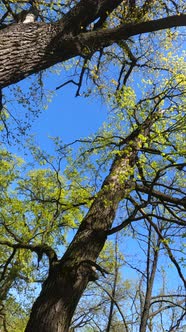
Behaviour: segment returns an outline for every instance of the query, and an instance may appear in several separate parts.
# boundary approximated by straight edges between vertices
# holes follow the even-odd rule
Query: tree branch
[[[115,28],[111,29],[106,29],[90,32],[80,34],[78,37],[83,45],[89,47],[92,51],[94,48],[94,51],[102,47],[110,46],[114,43],[119,41],[128,39],[130,37],[141,34],[153,32],[161,30],[168,29],[175,27],[186,26],[186,15],[176,15],[154,20],[148,21],[140,23],[123,24]]]
[[[90,54],[92,54],[101,48],[109,46],[122,40],[126,40],[130,37],[140,34],[186,25],[186,15],[175,15],[169,17],[140,23],[128,24],[124,24],[112,29],[101,29],[94,31],[81,33],[74,35],[73,30],[73,26],[66,31],[67,21],[67,16],[65,16],[63,25],[61,21],[51,24],[41,23],[19,24],[13,24],[4,29],[0,30],[0,46],[3,51],[0,55],[0,88],[10,85],[19,81],[32,74],[48,68],[53,65],[67,60],[77,56],[87,57]],[[84,1],[79,3],[84,3]]]
[[[15,243],[17,244],[12,243],[9,241],[5,240],[1,240],[0,243],[1,245],[5,245],[11,248],[18,249],[27,249],[33,252],[36,252],[38,256],[38,258],[42,258],[43,253],[44,254],[48,257],[50,265],[57,261],[57,256],[55,250],[48,245],[44,244],[32,245],[33,244],[19,243]]]
[[[150,187],[140,185],[136,183],[136,190],[137,190],[144,193],[149,194],[150,192],[151,196],[153,196],[160,199],[162,202],[166,202],[175,204],[176,205],[180,205],[186,208],[186,197],[180,198],[173,197],[164,193],[161,192],[153,189]]]

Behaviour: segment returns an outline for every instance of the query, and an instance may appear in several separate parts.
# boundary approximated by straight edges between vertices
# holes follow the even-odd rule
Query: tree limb
[[[140,34],[152,32],[186,25],[186,15],[175,15],[169,17],[140,23],[128,24],[123,24],[114,28],[102,29],[95,31],[80,33],[77,35],[73,35],[73,27],[66,32],[66,23],[65,18],[63,24],[59,22],[51,24],[41,23],[19,24],[14,24],[4,29],[0,30],[0,44],[1,48],[0,61],[0,87],[2,88],[17,82],[32,74],[48,68],[53,65],[67,60],[77,56],[87,57],[89,53],[92,54],[101,48],[109,46],[122,40],[126,40],[130,37]]]
[[[27,249],[33,252],[36,252],[38,256],[38,257],[42,257],[43,253],[44,255],[45,253],[49,260],[49,263],[52,264],[56,262],[57,262],[57,256],[55,251],[49,245],[45,244],[41,244],[35,245],[24,243],[12,243],[9,241],[5,240],[1,240],[0,243],[1,245],[5,245],[11,248],[18,249]]]

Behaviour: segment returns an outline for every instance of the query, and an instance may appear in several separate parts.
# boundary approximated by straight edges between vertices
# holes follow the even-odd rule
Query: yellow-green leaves
[[[135,107],[136,101],[136,95],[134,89],[133,89],[129,86],[130,87],[124,86],[121,90],[116,93],[116,101],[120,110],[124,109],[125,110],[131,110]]]

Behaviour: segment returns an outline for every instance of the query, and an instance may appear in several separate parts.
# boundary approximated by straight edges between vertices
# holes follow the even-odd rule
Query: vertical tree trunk
[[[146,332],[147,325],[149,317],[150,306],[152,293],[153,283],[154,285],[154,280],[156,272],[159,254],[160,240],[158,237],[157,242],[155,245],[153,259],[151,270],[150,272],[149,270],[149,266],[151,258],[150,255],[150,245],[151,237],[149,234],[149,248],[147,258],[148,262],[147,263],[147,287],[146,292],[144,305],[141,318],[140,330],[138,331],[142,332]]]
[[[116,233],[115,248],[115,258],[114,275],[114,279],[112,292],[112,296],[111,300],[109,313],[108,322],[106,330],[106,332],[109,332],[110,330],[113,316],[114,302],[115,298],[116,290],[118,275],[118,268],[119,270],[118,263],[118,246],[117,235]]]

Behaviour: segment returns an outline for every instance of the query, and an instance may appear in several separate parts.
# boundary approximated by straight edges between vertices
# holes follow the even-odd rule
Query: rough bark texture
[[[100,191],[95,199],[70,246],[60,261],[55,260],[51,262],[49,275],[43,285],[42,290],[32,309],[26,332],[68,332],[70,322],[79,300],[89,281],[95,278],[94,272],[91,267],[91,262],[95,262],[103,247],[115,216],[119,202],[133,189],[134,184],[131,178],[131,169],[135,162],[136,155],[142,144],[138,134],[148,135],[152,122],[151,116],[124,141],[128,145],[129,149],[116,158],[113,163],[109,174],[105,180]],[[58,22],[51,24],[42,23],[14,24],[0,30],[0,89],[17,82],[32,74],[36,73],[53,65],[79,55],[84,57],[89,51],[91,55],[97,50],[135,35],[174,27],[186,25],[186,15],[176,15],[152,21],[121,25],[112,29],[105,29],[101,26],[105,16],[121,3],[121,0],[82,0]],[[86,31],[86,27],[98,18],[97,31]],[[140,189],[145,192],[148,188]]]
[[[64,16],[64,18],[53,24],[40,23],[18,24],[13,24],[4,29],[0,30],[0,88],[8,86],[21,80],[34,73],[36,73],[58,63],[74,57],[78,55],[83,56],[87,55],[87,51],[92,54],[99,49],[138,34],[150,32],[168,28],[186,25],[186,15],[177,15],[152,21],[130,24],[124,24],[112,29],[100,29],[93,31],[86,31],[86,27],[96,19],[104,17],[104,14],[110,12],[121,3],[121,0],[115,1],[113,6],[112,1],[108,0],[100,1],[92,0],[86,1],[82,0],[77,6]]]
[[[61,260],[52,265],[48,277],[45,281],[40,295],[33,306],[29,322],[25,332],[64,332],[68,331],[71,319],[81,296],[89,281],[93,279],[93,272],[91,268],[91,262],[95,262],[101,251],[107,238],[107,234],[112,225],[119,202],[133,189],[133,181],[131,178],[131,169],[135,163],[136,155],[142,143],[139,138],[139,134],[148,135],[152,122],[152,117],[150,117],[126,139],[125,143],[130,144],[130,151],[123,149],[123,153],[118,157],[116,157],[113,163],[109,174],[104,181],[101,189],[94,201],[83,221],[76,235]]]
[[[83,221],[78,232],[61,261],[54,266],[51,270],[48,278],[45,282],[40,296],[37,300],[33,308],[30,320],[26,332],[37,331],[39,323],[39,332],[59,332],[68,331],[69,324],[77,304],[88,282],[92,277],[91,265],[87,264],[86,261],[95,261],[103,247],[107,236],[107,232],[110,228],[115,216],[118,205],[123,196],[131,185],[129,180],[124,182],[121,180],[126,174],[132,165],[130,165],[136,153],[132,151],[131,155],[115,162],[109,175],[104,183],[101,191],[97,198],[92,205],[87,215]]]

